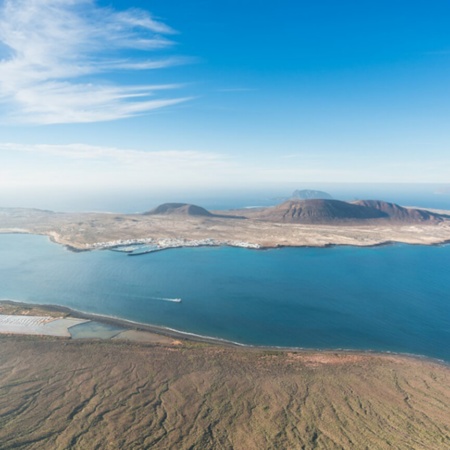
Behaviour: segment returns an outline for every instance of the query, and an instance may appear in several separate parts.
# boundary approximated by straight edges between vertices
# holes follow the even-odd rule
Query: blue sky
[[[287,182],[426,182],[449,183],[450,165],[450,4],[446,1],[323,1],[189,0],[121,1],[61,0],[0,0],[0,189],[57,188],[86,189],[129,188],[225,188]]]

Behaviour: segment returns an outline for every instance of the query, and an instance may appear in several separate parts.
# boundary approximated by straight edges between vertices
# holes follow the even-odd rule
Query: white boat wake
[[[169,302],[176,303],[181,303],[182,299],[180,298],[173,298],[155,297],[150,297],[151,299],[156,300]]]

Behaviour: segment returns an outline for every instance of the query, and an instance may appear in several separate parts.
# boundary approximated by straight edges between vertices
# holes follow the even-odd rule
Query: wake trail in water
[[[181,298],[174,298],[156,297],[149,297],[154,300],[170,302],[175,303],[181,303]]]

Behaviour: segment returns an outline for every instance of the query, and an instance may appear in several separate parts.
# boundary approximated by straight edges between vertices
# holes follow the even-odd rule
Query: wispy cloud
[[[184,150],[148,151],[110,147],[89,145],[80,143],[60,145],[54,144],[32,144],[0,143],[0,151],[14,153],[30,153],[34,155],[45,155],[54,157],[60,159],[69,159],[79,161],[97,161],[103,163],[118,163],[123,170],[128,165],[146,169],[160,167],[166,164],[175,164],[181,168],[206,166],[211,167],[215,165],[220,166],[227,163],[227,157],[219,153]]]
[[[192,150],[174,150],[150,151],[75,143],[59,145],[55,144],[36,144],[0,143],[0,190],[7,190],[13,187],[38,186],[77,186],[81,189],[104,187],[113,188],[126,188],[134,186],[143,189],[151,187],[192,185],[214,183],[223,173],[227,174],[233,167],[233,162],[228,156],[215,152]]]
[[[105,121],[124,118],[162,107],[186,101],[187,97],[165,98],[154,98],[160,90],[181,87],[176,85],[156,86],[124,86],[103,80],[115,71],[160,69],[186,63],[188,59],[180,57],[162,57],[151,59],[139,57],[145,52],[168,49],[174,45],[170,37],[176,33],[172,28],[152,17],[148,12],[136,9],[121,11],[98,7],[94,0],[4,0],[0,5],[0,41],[4,46],[0,50],[0,99],[5,106],[10,120],[41,124]],[[97,79],[101,74],[103,81]]]
[[[0,143],[0,192],[7,192],[11,189],[29,187],[31,194],[36,186],[53,186],[57,188],[69,185],[77,189],[95,189],[102,186],[108,189],[135,187],[139,189],[177,189],[181,191],[189,187],[202,186],[207,190],[216,186],[236,188],[260,183],[315,182],[416,182],[430,182],[448,184],[449,162],[438,155],[429,154],[429,159],[425,165],[422,159],[411,159],[407,161],[402,157],[394,159],[362,157],[358,159],[354,154],[340,154],[332,157],[328,154],[317,155],[305,154],[297,159],[281,158],[277,155],[267,156],[232,155],[215,151],[190,149],[182,150],[143,150],[77,143],[69,144],[40,144]]]
[[[252,92],[257,90],[256,88],[240,87],[235,87],[233,88],[225,88],[217,89],[217,92],[226,93],[231,93],[248,92]]]

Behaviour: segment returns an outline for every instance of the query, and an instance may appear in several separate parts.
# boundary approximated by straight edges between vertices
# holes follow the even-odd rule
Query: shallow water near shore
[[[19,235],[0,235],[0,298],[27,302],[63,305],[77,310],[172,328],[182,331],[253,345],[316,348],[354,349],[403,352],[450,360],[450,246],[433,247],[398,245],[371,248],[337,247],[323,249],[313,248],[290,248],[262,251],[233,248],[189,248],[158,252],[136,257],[109,251],[73,253],[41,236]]]

